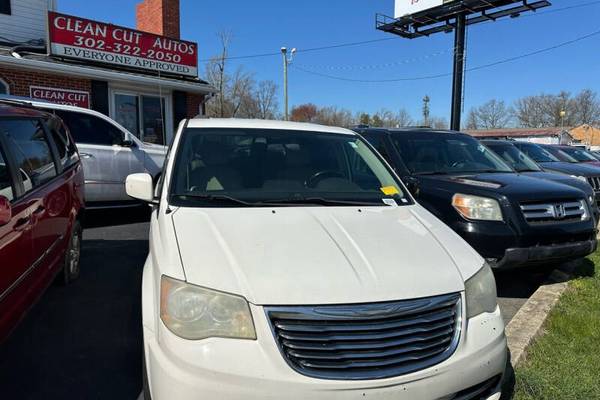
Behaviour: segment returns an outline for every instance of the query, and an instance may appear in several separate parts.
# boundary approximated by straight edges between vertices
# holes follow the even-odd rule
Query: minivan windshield
[[[524,153],[512,144],[498,143],[486,143],[484,144],[498,155],[509,165],[515,170],[519,172],[538,172],[542,170],[536,163]]]
[[[183,132],[177,152],[170,190],[170,204],[186,206],[231,206],[235,207],[256,206],[318,205],[324,206],[377,205],[377,206],[410,204],[411,200],[405,193],[401,184],[376,153],[358,136],[352,135],[290,130],[220,128],[188,128]]]
[[[514,172],[502,159],[472,137],[462,134],[431,132],[418,132],[412,133],[396,132],[392,137],[404,163],[411,172],[418,175],[441,174],[482,173],[499,173]]]

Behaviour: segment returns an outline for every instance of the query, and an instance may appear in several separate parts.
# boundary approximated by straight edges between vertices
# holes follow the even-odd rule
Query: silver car
[[[127,176],[133,173],[147,173],[156,178],[162,169],[167,150],[166,146],[156,145],[143,142],[118,123],[105,115],[90,109],[19,98],[18,101],[25,101],[35,107],[54,113],[61,117],[76,142],[83,163],[85,179],[85,192],[86,208],[108,208],[134,206],[141,204],[125,194],[125,181]]]

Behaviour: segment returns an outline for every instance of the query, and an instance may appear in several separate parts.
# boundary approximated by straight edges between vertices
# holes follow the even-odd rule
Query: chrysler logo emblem
[[[555,219],[563,219],[565,216],[565,209],[564,204],[558,204],[554,205],[554,215]]]

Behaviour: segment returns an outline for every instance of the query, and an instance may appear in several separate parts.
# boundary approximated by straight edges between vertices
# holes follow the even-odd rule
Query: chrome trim
[[[303,375],[315,378],[333,380],[367,380],[388,378],[407,374],[434,366],[449,358],[456,350],[460,341],[463,325],[463,301],[460,292],[434,297],[402,301],[351,305],[283,306],[271,306],[264,308],[273,337],[282,356],[292,369]],[[436,313],[442,313],[446,307],[454,311],[449,315],[436,316],[433,321],[426,318]],[[320,351],[340,351],[322,358],[314,354]],[[406,323],[402,327],[402,321],[380,322],[387,318],[406,318]],[[326,322],[347,321],[346,325],[327,326]],[[427,353],[428,349],[442,347],[447,341],[447,345],[442,352],[434,351]],[[409,354],[416,351],[425,352],[419,359]],[[298,358],[311,361],[302,363]],[[433,332],[445,328],[449,328],[442,332]],[[303,323],[294,324],[293,319]],[[448,339],[442,338],[445,331]],[[353,327],[352,321],[358,324]]]
[[[19,286],[21,282],[27,278],[42,262],[58,245],[64,237],[62,234],[45,252],[28,267],[26,271],[19,276],[5,291],[0,294],[0,303],[14,290]]]
[[[524,217],[528,223],[561,222],[584,221],[589,219],[590,215],[586,200],[578,200],[576,201],[571,201],[535,204],[526,204],[519,206],[522,212]]]

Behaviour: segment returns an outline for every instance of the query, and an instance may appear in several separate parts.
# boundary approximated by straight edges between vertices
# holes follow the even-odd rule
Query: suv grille
[[[460,293],[429,298],[404,301],[355,305],[294,307],[267,307],[266,312],[279,348],[289,365],[299,373],[316,378],[348,380],[378,379],[401,375],[424,369],[441,362],[450,357],[458,345],[461,327],[461,304]]]
[[[580,201],[559,202],[551,203],[533,204],[521,205],[520,207],[527,222],[532,223],[557,222],[568,222],[586,220],[589,216],[588,208],[584,200],[578,200]]]
[[[595,192],[599,192],[600,190],[600,177],[588,177],[587,179],[589,184],[591,185]]]

